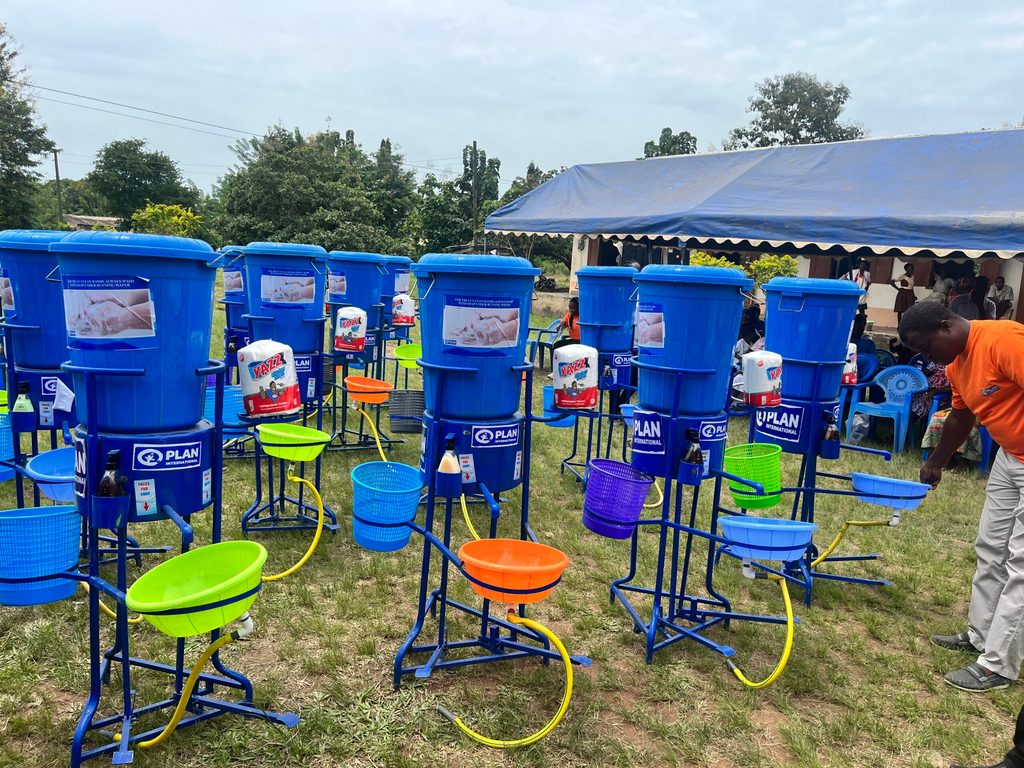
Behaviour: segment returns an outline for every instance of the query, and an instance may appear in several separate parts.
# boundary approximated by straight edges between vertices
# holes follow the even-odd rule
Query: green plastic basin
[[[172,637],[186,637],[204,634],[227,625],[241,616],[255,602],[256,594],[220,607],[174,615],[153,615],[154,612],[194,607],[212,603],[242,594],[259,585],[267,552],[261,544],[248,541],[227,541],[190,550],[158,565],[141,576],[127,591],[126,602],[129,609],[142,615],[156,629]]]
[[[272,457],[295,462],[311,461],[317,458],[331,439],[330,435],[322,431],[297,424],[262,424],[257,426],[258,439],[263,450]]]

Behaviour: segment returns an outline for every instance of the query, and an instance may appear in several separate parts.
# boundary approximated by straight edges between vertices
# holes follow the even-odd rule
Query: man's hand
[[[941,465],[935,465],[927,460],[922,466],[920,472],[920,482],[930,485],[932,488],[936,488],[941,481],[943,471]]]

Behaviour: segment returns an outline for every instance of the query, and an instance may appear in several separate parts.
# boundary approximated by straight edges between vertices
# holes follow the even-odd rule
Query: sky
[[[503,188],[532,161],[545,168],[636,158],[665,125],[696,134],[700,152],[721,143],[731,129],[749,122],[746,106],[758,81],[799,69],[852,89],[844,118],[861,122],[872,137],[998,128],[1024,119],[1024,4],[1017,0],[964,3],[947,0],[853,0],[843,3],[782,0],[607,2],[603,0],[266,0],[151,3],[123,0],[4,0],[0,17],[21,47],[21,61],[37,85],[146,108],[258,134],[274,123],[309,131],[350,128],[367,151],[389,136],[420,177],[431,167],[443,178],[461,170],[461,148],[472,140],[501,163]],[[171,156],[197,185],[208,191],[235,160],[231,147],[244,133],[185,123],[210,135],[63,104],[54,100],[125,113],[131,110],[39,89],[38,113],[61,150],[61,176],[79,178],[88,171],[97,150],[108,141],[135,136]],[[134,112],[149,119],[176,122],[161,116]],[[52,179],[52,162],[39,168]]]

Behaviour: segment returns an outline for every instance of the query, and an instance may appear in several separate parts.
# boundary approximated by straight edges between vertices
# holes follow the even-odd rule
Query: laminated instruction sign
[[[244,299],[244,279],[242,270],[240,266],[229,266],[223,268],[223,278],[225,298],[234,299]]]
[[[295,269],[261,268],[260,273],[260,294],[261,302],[266,305],[306,305],[315,303],[315,272],[311,269]]]
[[[147,280],[137,277],[63,274],[62,279],[64,308],[67,334],[69,339],[98,340],[149,338],[156,336],[156,312]]]
[[[395,294],[409,293],[411,275],[408,269],[396,269],[394,276],[394,290]]]
[[[664,348],[664,316],[662,303],[638,303],[635,327],[635,347]]]
[[[512,297],[447,294],[445,298],[442,326],[443,345],[450,347],[480,349],[494,349],[516,347],[518,339],[520,324],[520,299]]]
[[[15,311],[15,300],[13,294],[13,288],[10,276],[7,270],[0,268],[0,305],[5,313],[9,311]]]
[[[336,302],[344,302],[347,291],[347,279],[344,272],[339,272],[331,271],[327,277],[329,301]]]

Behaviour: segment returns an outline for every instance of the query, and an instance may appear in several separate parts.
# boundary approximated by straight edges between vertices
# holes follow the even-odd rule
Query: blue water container
[[[20,367],[46,369],[56,369],[68,359],[61,287],[56,256],[48,251],[50,244],[66,237],[67,232],[35,230],[9,230],[0,233],[0,288],[5,322],[11,325],[13,362]]]
[[[681,374],[677,413],[684,415],[714,414],[720,412],[726,403],[731,382],[733,350],[738,334],[745,292],[752,288],[754,282],[741,271],[728,268],[695,266],[649,265],[635,278],[639,287],[636,321],[636,338],[639,362],[647,364],[696,372]],[[638,399],[640,408],[671,414],[677,375],[670,373],[641,368],[638,375]]]
[[[853,323],[862,290],[851,281],[801,278],[773,278],[764,287],[767,305],[765,349],[783,356],[782,397],[794,399],[828,401],[837,399]],[[814,384],[816,370],[819,366],[817,390]]]
[[[326,252],[321,246],[291,243],[253,242],[244,247],[244,271],[248,312],[254,340],[272,339],[291,347],[295,353],[312,353],[322,351],[324,332],[324,303],[326,276]]]
[[[235,335],[243,336],[248,334],[249,323],[244,316],[248,311],[245,287],[244,256],[240,246],[230,245],[223,247],[218,251],[221,255],[222,275],[224,290],[224,296],[220,303],[225,307],[226,321],[226,327],[233,330]]]
[[[374,305],[381,303],[382,296],[385,292],[385,282],[393,280],[385,265],[387,257],[377,254],[357,252],[332,251],[327,255],[328,275],[328,300],[333,303],[344,304],[357,307],[367,312],[369,328],[376,327],[381,318],[375,314]],[[385,307],[386,314],[390,317],[391,305],[390,298]]]
[[[384,305],[385,320],[390,324],[392,316],[392,301],[395,295],[402,293],[409,293],[410,288],[411,260],[407,257],[392,255],[383,256],[385,269],[387,274],[382,286],[381,299]]]
[[[578,270],[581,343],[595,348],[600,352],[623,352],[633,349],[633,328],[637,287],[633,279],[640,273],[634,267],[609,267],[587,266]]]
[[[540,271],[523,258],[484,255],[427,254],[411,267],[419,285],[422,352],[427,409],[440,419],[500,419],[512,416],[518,409],[522,384],[522,372],[514,368],[524,364],[534,280]],[[470,370],[445,373],[432,369],[429,364]]]
[[[203,241],[168,236],[102,231],[80,231],[50,245],[59,260],[71,364],[103,369],[143,369],[142,376],[102,375],[94,377],[97,430],[130,433],[184,429],[195,425],[202,418],[205,378],[196,374],[196,369],[206,367],[209,360],[215,274],[214,251]],[[77,416],[81,424],[88,424],[86,375],[74,374]]]

